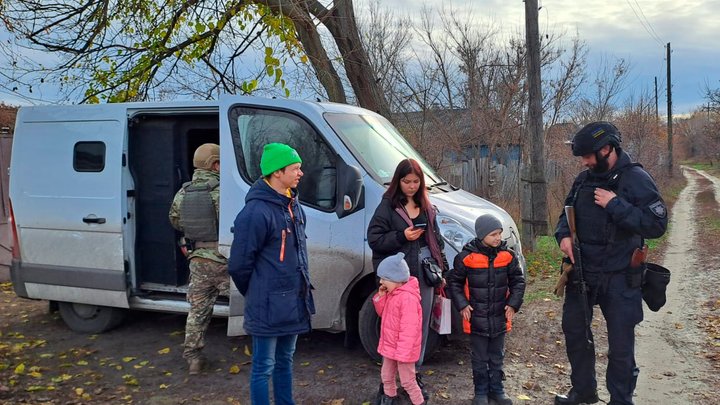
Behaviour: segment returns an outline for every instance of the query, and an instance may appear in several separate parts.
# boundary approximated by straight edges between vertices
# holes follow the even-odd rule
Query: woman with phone
[[[416,365],[421,366],[424,360],[435,287],[427,284],[421,266],[422,258],[433,258],[443,271],[449,270],[444,253],[444,243],[440,235],[436,218],[437,212],[435,207],[431,205],[425,183],[425,178],[421,166],[414,159],[405,159],[398,164],[391,181],[369,224],[367,238],[373,253],[373,265],[376,270],[381,260],[400,252],[404,253],[410,270],[410,274],[419,280],[422,312],[422,343],[420,357]],[[418,372],[418,384],[424,388]],[[427,393],[423,388],[423,394],[427,400]],[[440,287],[444,287],[444,278]]]

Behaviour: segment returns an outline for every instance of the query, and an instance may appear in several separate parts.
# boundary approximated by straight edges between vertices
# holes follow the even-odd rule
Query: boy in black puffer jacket
[[[525,287],[524,276],[514,252],[506,248],[501,236],[502,224],[495,216],[488,214],[478,217],[475,223],[476,238],[464,246],[463,250],[454,259],[454,269],[446,276],[454,307],[462,313],[464,332],[471,334],[473,380],[475,388],[474,405],[487,405],[490,398],[502,405],[513,404],[504,391],[503,380],[504,339],[515,313],[519,310],[522,303]]]

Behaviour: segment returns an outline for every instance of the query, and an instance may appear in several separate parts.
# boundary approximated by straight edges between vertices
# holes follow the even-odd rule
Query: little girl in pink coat
[[[373,298],[373,302],[376,310],[381,319],[381,327],[378,353],[384,357],[381,372],[384,393],[381,398],[380,405],[393,405],[397,396],[396,375],[398,375],[402,386],[408,394],[413,405],[419,405],[425,402],[415,376],[415,363],[420,357],[422,337],[422,312],[419,285],[417,278],[410,276],[408,266],[404,259],[404,253],[398,253],[383,260],[378,266],[376,272],[380,280],[380,288]]]

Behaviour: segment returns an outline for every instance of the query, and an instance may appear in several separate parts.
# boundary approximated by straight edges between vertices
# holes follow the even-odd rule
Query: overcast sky
[[[557,33],[566,32],[569,38],[577,32],[588,45],[590,63],[599,61],[600,57],[622,58],[630,62],[632,69],[629,78],[627,92],[633,92],[637,95],[642,89],[650,90],[654,88],[654,77],[658,78],[660,112],[666,113],[666,43],[671,42],[671,62],[673,106],[673,114],[688,113],[703,104],[703,90],[708,82],[712,88],[720,88],[720,0],[610,0],[600,1],[578,0],[540,0],[539,25],[541,34],[548,31]],[[523,0],[479,0],[469,1],[427,0],[426,4],[435,7],[450,4],[458,13],[475,15],[490,19],[508,32],[524,32],[525,16]],[[419,14],[421,2],[410,0],[396,0],[384,4],[394,4],[397,10],[409,14],[412,19]]]
[[[612,0],[600,1],[578,0],[540,0],[539,23],[541,32],[565,33],[569,39],[576,33],[587,43],[590,52],[589,63],[598,62],[601,57],[626,59],[631,66],[627,92],[637,94],[644,90],[652,91],[654,78],[658,78],[661,115],[666,113],[666,79],[665,44],[670,41],[672,52],[671,61],[673,105],[674,114],[689,113],[703,104],[703,90],[708,82],[712,88],[720,88],[720,0]],[[383,7],[392,7],[399,15],[407,15],[413,19],[419,19],[422,4],[434,7],[451,5],[455,12],[489,20],[508,33],[524,33],[524,2],[520,0],[476,0],[468,1],[446,0],[382,0]],[[13,104],[28,104],[4,92],[0,92],[0,101]],[[52,89],[37,89],[35,94],[42,94],[43,101],[54,102]],[[356,8],[361,9],[367,0],[356,0]]]

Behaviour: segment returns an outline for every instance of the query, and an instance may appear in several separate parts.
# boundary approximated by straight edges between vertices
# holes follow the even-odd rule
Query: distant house
[[[423,155],[430,161],[442,162],[441,166],[451,165],[470,159],[480,159],[491,158],[491,163],[500,164],[506,164],[512,161],[519,162],[522,156],[522,148],[519,144],[517,136],[507,137],[507,141],[489,135],[485,135],[481,132],[491,132],[491,128],[483,130],[481,123],[473,122],[472,112],[467,109],[433,109],[431,110],[394,114],[393,119],[394,124]],[[417,145],[414,141],[422,140],[425,144],[432,143],[430,138],[442,138],[428,149],[432,152],[442,152],[442,155],[434,158],[423,151],[423,145]]]
[[[501,125],[495,121],[489,124],[473,117],[473,111],[466,109],[438,109],[398,114],[392,117],[395,125],[426,159],[450,183],[481,196],[493,198],[513,196],[517,194],[519,174],[519,166],[522,159],[522,150],[519,124],[501,133],[490,125]]]

